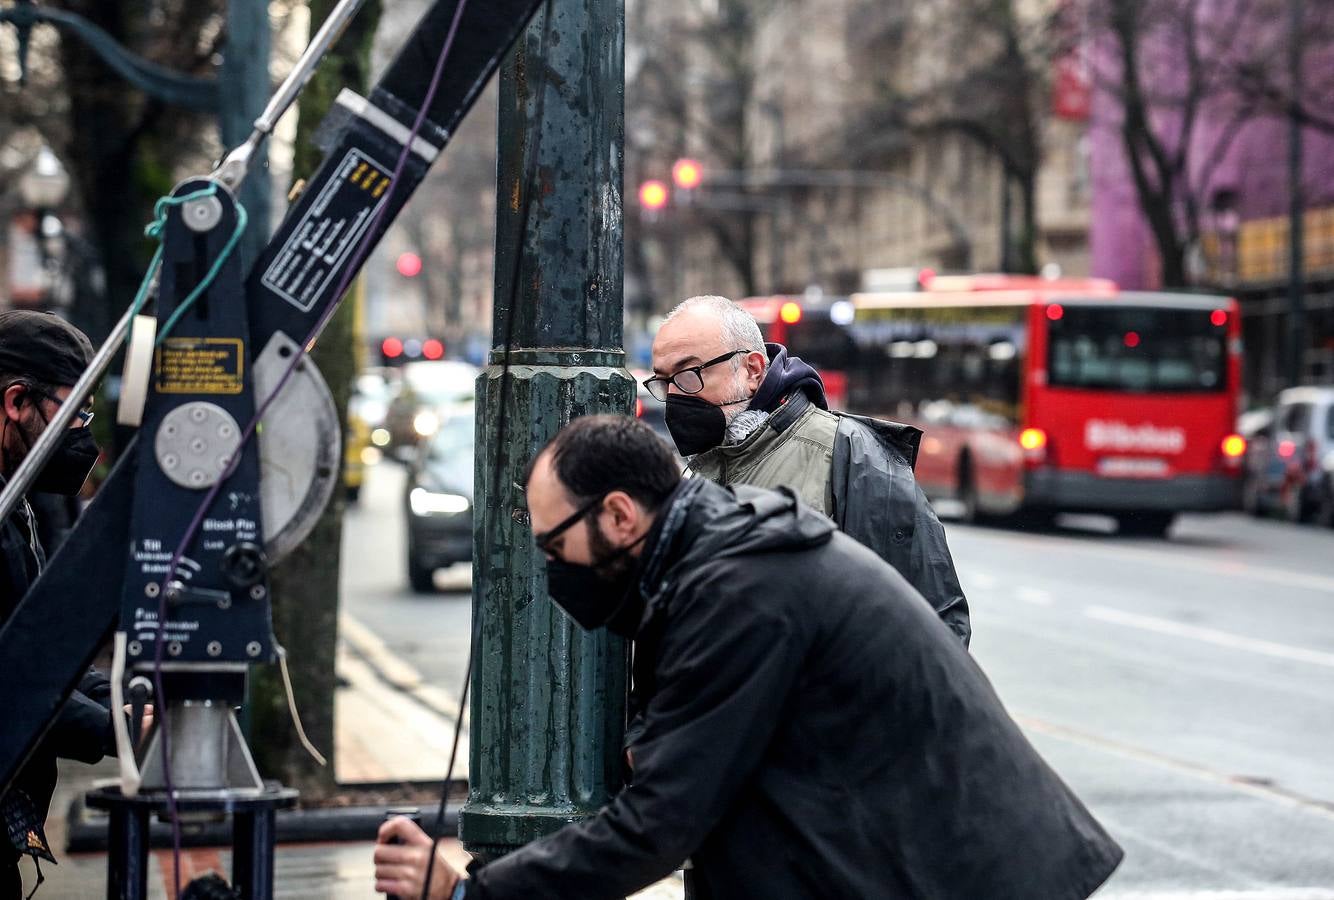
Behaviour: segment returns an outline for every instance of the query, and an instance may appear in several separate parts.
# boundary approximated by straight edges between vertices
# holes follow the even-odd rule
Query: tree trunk
[[[307,540],[273,571],[272,584],[274,631],[287,650],[297,704],[309,737],[330,763],[323,769],[303,750],[290,723],[282,683],[275,667],[256,671],[251,708],[253,733],[264,737],[253,746],[257,761],[265,776],[278,778],[309,796],[327,795],[336,789],[334,762],[334,703],[342,523],[345,501],[338,491]],[[370,48],[381,7],[372,1],[355,18],[307,86],[300,100],[294,176],[310,175],[318,165],[320,154],[311,141],[313,133],[341,87],[364,88],[368,77]],[[361,289],[357,281],[311,354],[329,385],[343,420],[355,371],[354,299]],[[310,0],[312,34],[334,6],[333,0]]]
[[[1036,274],[1038,270],[1036,249],[1037,241],[1037,209],[1036,170],[1031,170],[1016,175],[1016,180],[1020,190],[1021,229],[1014,247],[1015,258],[1014,262],[1016,271],[1023,274]]]

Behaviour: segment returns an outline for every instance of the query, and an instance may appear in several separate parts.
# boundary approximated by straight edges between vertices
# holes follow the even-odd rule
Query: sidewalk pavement
[[[349,615],[340,619],[340,642],[336,662],[339,684],[335,700],[336,775],[340,784],[442,780],[448,761],[458,703],[456,695],[425,683],[418,672],[392,653],[374,633]],[[378,896],[373,893],[372,842],[279,845],[275,862],[275,898],[286,900],[362,900]],[[35,900],[82,900],[105,896],[106,853],[65,853],[68,805],[76,795],[116,777],[114,760],[92,766],[62,762],[60,781],[46,829],[60,864],[42,867],[46,879]],[[229,877],[232,853],[225,848],[191,848],[181,852],[181,883],[213,869]],[[155,849],[149,859],[149,900],[171,899],[172,851]],[[636,894],[634,900],[681,900],[683,892],[679,874]],[[453,778],[467,778],[467,711]],[[452,860],[463,866],[469,858],[456,839],[442,842]],[[33,868],[25,862],[22,869],[27,891],[34,882]]]

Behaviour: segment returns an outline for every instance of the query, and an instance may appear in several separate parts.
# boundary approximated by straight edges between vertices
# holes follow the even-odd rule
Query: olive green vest
[[[827,515],[834,507],[831,486],[832,457],[838,418],[813,404],[793,404],[779,409],[759,428],[739,444],[721,446],[697,455],[690,462],[690,472],[722,485],[744,484],[766,488],[789,487],[807,506]]]

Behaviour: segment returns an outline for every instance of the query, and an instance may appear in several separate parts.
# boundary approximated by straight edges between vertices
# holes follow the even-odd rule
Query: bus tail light
[[[1246,452],[1247,442],[1245,438],[1238,434],[1233,433],[1223,438],[1220,444],[1220,448],[1225,466],[1235,468],[1239,466]]]
[[[782,304],[779,311],[779,316],[782,322],[789,325],[797,324],[801,320],[803,311],[801,305],[794,301],[787,301]]]
[[[1031,465],[1041,464],[1046,461],[1048,450],[1048,438],[1046,433],[1043,429],[1030,427],[1022,430],[1019,436],[1019,443],[1024,452],[1025,461]]]

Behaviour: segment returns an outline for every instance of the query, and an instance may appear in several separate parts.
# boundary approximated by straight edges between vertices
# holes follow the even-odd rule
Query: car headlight
[[[430,411],[421,411],[413,418],[413,427],[415,432],[422,437],[428,437],[436,433],[439,427],[439,419],[437,415]]]
[[[472,506],[468,498],[457,494],[431,492],[421,488],[414,488],[409,495],[409,504],[413,514],[420,517],[438,515],[454,515],[465,512]]]

